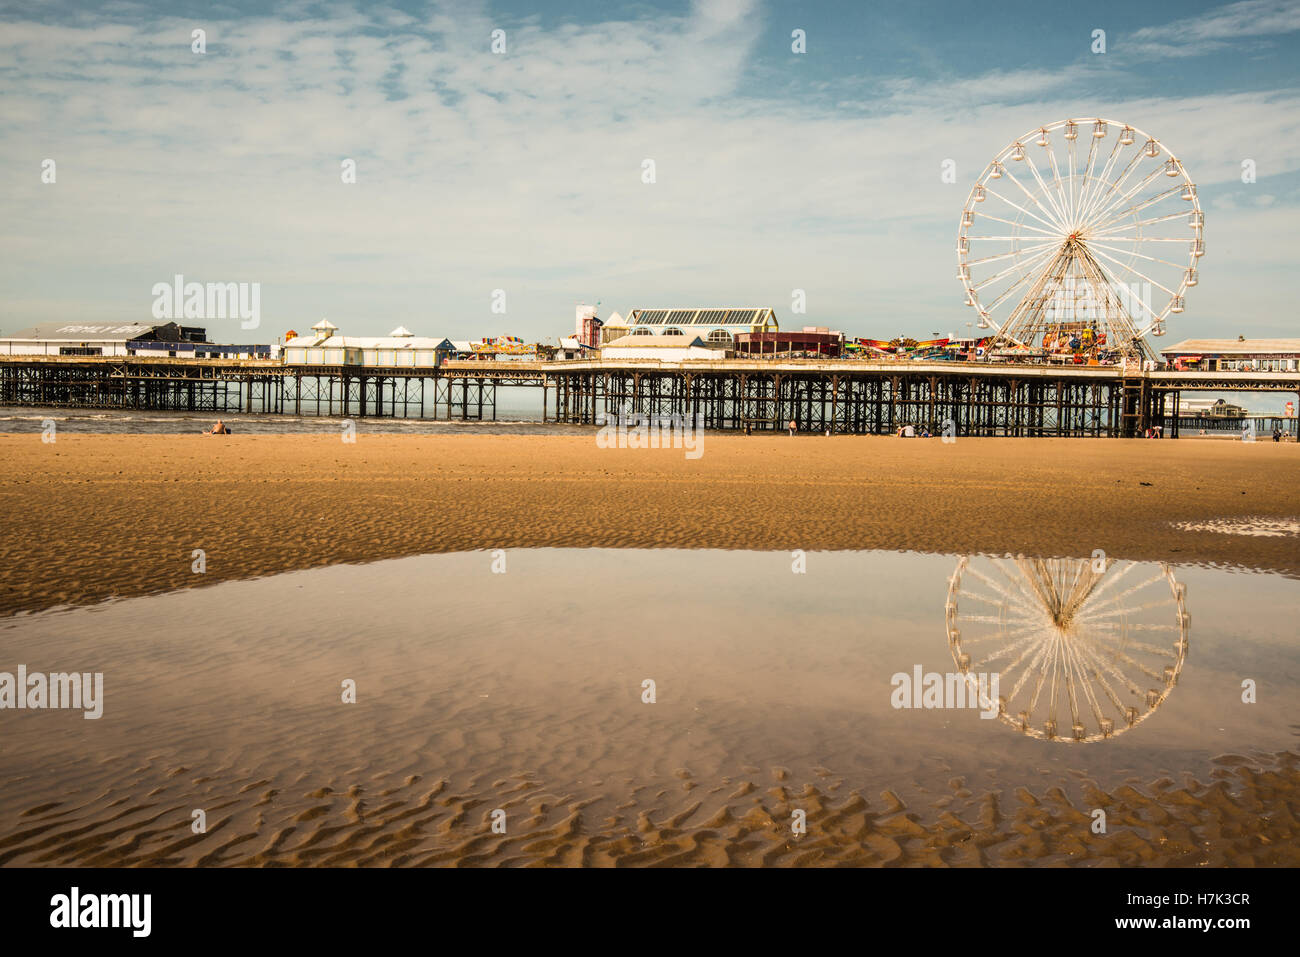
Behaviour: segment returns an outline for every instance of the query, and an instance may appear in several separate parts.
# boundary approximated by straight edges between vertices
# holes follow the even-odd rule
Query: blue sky
[[[1067,116],[1110,116],[1154,134],[1178,155],[1199,187],[1206,220],[1201,280],[1164,342],[1197,335],[1296,335],[1295,257],[1300,245],[1300,82],[1300,2],[1174,3],[763,3],[756,0],[704,0],[680,3],[444,3],[0,4],[1,331],[51,319],[147,319],[153,285],[178,273],[193,281],[262,283],[262,342],[327,317],[348,334],[380,334],[401,323],[421,335],[550,337],[571,332],[575,301],[600,302],[602,315],[639,306],[772,305],[786,328],[818,323],[870,338],[960,330],[968,320],[955,274],[954,235],[968,187],[995,153],[1024,131]],[[248,339],[234,323],[211,322],[213,338]],[[207,54],[191,52],[192,29],[207,30]],[[794,289],[805,291],[808,315],[790,314]],[[41,183],[42,160],[56,160],[57,183]],[[343,184],[339,164],[356,160],[357,183]],[[791,53],[792,30],[806,31],[807,53]],[[494,29],[506,30],[507,53],[490,52]],[[1091,52],[1093,30],[1106,30],[1106,53]],[[506,314],[490,311],[495,289],[506,290]],[[1256,162],[1257,182],[1240,182],[1244,159]],[[940,181],[943,161],[956,163],[956,184]],[[644,160],[655,161],[656,182],[641,182]]]

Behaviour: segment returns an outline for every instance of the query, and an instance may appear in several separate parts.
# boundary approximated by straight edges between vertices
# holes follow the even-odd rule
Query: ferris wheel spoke
[[[1086,222],[1104,186],[1109,183],[1114,164],[1119,155],[1121,145],[1117,137],[1091,196],[1087,200],[1084,206],[1083,217]]]
[[[1069,224],[1073,226],[1077,211],[1075,195],[1076,140],[1067,140],[1067,161],[1069,194]]]
[[[1054,672],[1055,664],[1056,641],[1045,644],[1043,660],[1040,666],[1035,686],[1029,702],[1028,712],[1032,715],[1036,709],[1038,701],[1047,679],[1049,670]]]
[[[997,606],[1001,606],[1005,605],[1006,597],[993,596],[971,591],[972,592],[963,592],[963,597],[975,601]]]
[[[1124,284],[1110,274],[1104,265],[1093,258],[1092,261],[1101,272],[1106,282],[1112,289],[1123,288],[1128,290],[1130,299],[1143,307],[1154,320],[1158,315],[1147,301],[1142,298],[1141,294],[1132,290],[1131,285]],[[1137,318],[1131,315],[1128,309],[1121,305],[1124,314],[1136,322]],[[1139,330],[1132,329],[1130,334]],[[1130,269],[1135,274],[1142,275]]]
[[[978,667],[983,667],[1014,654],[1027,646],[1032,650],[1040,638],[1036,632],[1031,632],[1026,635],[1017,637],[998,651],[984,658],[978,663]]]
[[[1024,589],[1023,584],[1016,576],[1009,574],[999,561],[995,559],[991,561],[994,570],[1003,578],[1003,583],[995,583],[987,578],[983,579],[997,591],[1007,596],[1008,601],[1023,609],[1030,615],[1039,615],[1041,607],[1036,597]]]
[[[1137,566],[1137,562],[1130,561],[1110,575],[1115,566],[1108,562],[1104,573],[1105,577],[1093,592],[1094,601],[1115,584],[1122,580]]]
[[[1186,220],[1189,216],[1185,210],[1144,220],[1112,226],[1104,229],[1091,229],[1087,232],[1089,237],[1104,236],[1119,231],[1138,228],[1176,219]]]
[[[1193,241],[1185,237],[1159,237],[1144,236],[1140,237],[1131,237],[1125,238],[1121,237],[1111,238],[1112,242],[1116,241],[1135,242],[1153,242],[1168,243],[1188,245]]]
[[[1107,673],[1132,694],[1141,695],[1143,688],[1129,676],[1128,672],[1120,668],[1121,663],[1131,667],[1135,664],[1130,660],[1126,661],[1124,655],[1102,650],[1092,646],[1081,643],[1079,647],[1081,652],[1099,673]],[[1138,666],[1137,671],[1144,670]]]
[[[1132,273],[1141,279],[1165,292],[1171,296],[1177,295],[1175,291],[1170,289],[1161,282],[1130,266],[1125,266],[1101,250],[1101,248],[1094,245],[1098,255]]]
[[[1113,653],[1115,660],[1135,669],[1153,680],[1157,681],[1162,680],[1163,676],[1160,672],[1156,671],[1146,663],[1135,658],[1122,648],[1117,650]]]
[[[1089,235],[1094,235],[1129,216],[1134,215],[1142,210],[1158,203],[1174,194],[1178,193],[1183,189],[1180,184],[1163,191],[1152,195],[1144,200],[1113,214],[1101,213],[1087,226]],[[1188,212],[1184,211],[1176,214],[1171,214],[1170,218],[1184,217],[1188,216]]]
[[[1079,723],[1078,695],[1077,694],[1071,656],[1068,645],[1062,642],[1062,650],[1060,655],[1061,669],[1066,697],[1069,706],[1072,728]],[[1055,719],[1055,708],[1053,708],[1053,719]]]
[[[1041,191],[1045,200],[1051,204],[1056,213],[1056,220],[1062,224],[1062,230],[1065,222],[1064,212],[1041,175],[1037,167],[1037,163],[1031,159],[1028,164],[1031,172]]]
[[[1080,724],[1079,717],[1080,712],[1078,698],[1081,691],[1084,703],[1090,708],[1095,720],[1100,721],[1101,716],[1087,673],[1074,643],[1065,643],[1064,656],[1068,666],[1067,675],[1067,687],[1069,694],[1073,722],[1072,727]]]
[[[1141,180],[1130,188],[1120,193],[1095,212],[1094,211],[1090,223],[1101,223],[1108,222],[1112,212],[1116,207],[1137,195],[1162,173],[1162,167],[1156,167]]]
[[[1116,630],[1127,631],[1146,631],[1150,632],[1167,631],[1178,631],[1180,626],[1172,624],[1138,623],[1125,621],[1115,622],[1080,617],[1080,622],[1091,628],[1106,633]]]
[[[1042,670],[1044,661],[1048,654],[1050,647],[1048,643],[1044,643],[1039,646],[1037,653],[1017,681],[1008,697],[1008,701],[1014,700],[1020,693],[1026,683],[1034,673],[1036,668]],[[1041,688],[1042,679],[1040,679],[1037,686]]]
[[[1014,560],[1020,575],[1012,575],[1001,564],[997,564],[998,569],[1020,593],[1029,607],[1034,608],[1050,607],[1050,601],[1046,597],[1041,587],[1040,577],[1042,569],[1042,560],[1027,560],[1019,557]]]
[[[1008,167],[1006,170],[1006,174],[1011,180],[1024,193],[1026,197],[1048,217],[1054,217],[1055,213],[1050,209],[1042,204],[1036,196],[1025,187]],[[1055,228],[1058,234],[1065,229],[1064,225],[1060,222],[1053,219],[1052,224]]]
[[[1094,609],[1085,616],[1081,616],[1081,620],[1098,621],[1139,610],[1146,610],[1154,608],[1177,606],[1176,598],[1162,598],[1140,603],[1135,605],[1126,605],[1122,608],[1109,607],[1101,611]]]
[[[1036,214],[999,193],[991,187],[986,186],[986,191],[1004,202],[1036,220],[1046,226],[1052,235],[1056,235],[1060,230],[1049,221],[1044,219]]]
[[[1016,605],[1029,609],[1034,606],[1022,601],[1022,596],[1015,591],[992,579],[977,568],[968,569],[972,575]],[[992,563],[998,571],[1002,572],[1008,583],[1014,586],[1014,581],[1004,573],[995,559]]]
[[[1111,597],[1095,606],[1094,611],[1101,608],[1107,608],[1130,597],[1145,588],[1164,580],[1164,573],[1159,573],[1154,576],[1131,586],[1124,591]]]
[[[1065,184],[1061,175],[1054,148],[1048,146],[1049,161],[1053,175],[1053,179],[1060,205],[1063,211],[1063,221],[1068,221],[1068,212],[1069,204]]]
[[[995,656],[991,656],[972,663],[971,667],[976,669],[984,667],[1006,654],[1019,650],[1021,653],[1011,662],[999,669],[998,673],[1000,680],[1007,678],[1016,673],[1022,663],[1036,651],[1041,645],[1040,634],[1041,628],[1036,632],[1006,648]]]
[[[1110,333],[1116,336],[1119,341],[1128,342],[1136,340],[1139,335],[1136,325],[1137,320],[1132,315],[1126,304],[1117,294],[1119,289],[1127,287],[1112,276],[1099,261],[1089,254],[1085,254],[1083,261],[1085,271],[1094,290],[1101,290],[1103,298],[1102,314]]]
[[[1012,257],[1021,257],[1027,253],[1041,250],[1047,248],[1054,248],[1060,245],[1054,240],[1046,243],[995,255],[967,261],[964,265],[971,266],[980,265],[997,261]]]
[[[1090,142],[1087,162],[1082,177],[1078,204],[1079,214],[1076,218],[1076,222],[1082,219],[1082,215],[1087,203],[1087,197],[1091,182],[1095,162],[1097,138],[1093,137]]]
[[[1089,218],[1093,219],[1113,202],[1110,198],[1114,195],[1118,201],[1122,201],[1122,195],[1126,191],[1129,178],[1134,172],[1140,168],[1144,153],[1140,149],[1130,161],[1121,175],[1112,182],[1104,193],[1096,199],[1089,212]],[[1136,188],[1140,190],[1141,184]]]
[[[978,623],[1002,625],[1017,625],[1025,622],[1026,627],[1033,623],[1031,618],[1026,617],[1022,618],[1018,617],[1014,618],[990,615],[970,615],[962,614],[957,616],[956,620],[962,623]]]
[[[1059,241],[1060,237],[1060,231],[1053,232],[1046,229],[1031,226],[1011,220],[981,212],[980,217],[1043,235],[1051,238],[1055,241]]]
[[[986,635],[978,635],[972,638],[963,635],[961,639],[962,648],[986,644],[991,641],[996,641],[1003,645],[1009,641],[1014,642],[1026,638],[1033,638],[1037,641],[1037,636],[1041,629],[1041,622],[1011,631],[1003,632],[993,632]]]
[[[1000,304],[1020,286],[1034,278],[1032,273],[1027,272],[1021,278],[1011,285],[989,304],[987,308],[991,310]],[[1050,252],[1046,252],[1038,255],[1044,257],[1050,254]],[[1034,257],[1036,262],[1038,257]]]
[[[1142,689],[1109,662],[1102,659],[1090,648],[1082,647],[1079,652],[1092,666],[1098,681],[1121,718],[1126,716],[1126,708],[1118,694],[1107,680],[1107,676],[1115,680],[1117,684],[1134,694],[1140,694]]]
[[[1169,266],[1182,271],[1186,266],[1133,250],[1116,249],[1116,248],[1108,245],[1097,243],[1092,243],[1089,248],[1102,249],[1107,249],[1122,255],[1126,255],[1136,257],[1144,260]]]
[[[1134,283],[1124,281],[1120,278],[1110,278],[1116,293],[1122,289],[1124,298],[1140,304],[1153,318],[1157,316],[1156,309],[1143,298],[1144,290]],[[1122,272],[1130,273],[1138,278],[1139,282],[1152,286],[1170,296],[1178,295],[1170,287],[1133,267],[1121,267]],[[1099,255],[1114,263],[1113,258],[1099,251]],[[1106,276],[1110,277],[1110,273],[1106,269],[1105,264],[1098,263],[1102,270],[1106,270]],[[1120,304],[1123,308],[1123,299]]]
[[[1077,646],[1072,646],[1071,651],[1076,661],[1076,669],[1086,677],[1083,686],[1094,719],[1100,727],[1103,716],[1103,707],[1097,696],[1093,683],[1093,676],[1089,674],[1088,664],[1083,653],[1083,649]]]
[[[1112,181],[1106,190],[1096,197],[1089,212],[1090,217],[1099,204],[1106,201],[1107,197],[1118,190],[1122,190],[1130,175],[1140,164],[1143,157],[1142,151],[1138,150],[1118,178]]]
[[[1088,230],[1088,240],[1095,243],[1099,239],[1108,239],[1113,242],[1142,242],[1146,237],[1141,232],[1145,226],[1153,226],[1160,222],[1168,222],[1172,220],[1187,220],[1187,213],[1181,211],[1176,213],[1167,213],[1163,216],[1154,216],[1148,220],[1136,220],[1132,222],[1121,222],[1105,229],[1098,229]],[[1125,235],[1129,230],[1135,230],[1133,235]]]
[[[1156,645],[1127,639],[1121,644],[1111,645],[1108,640],[1114,636],[1093,636],[1096,641],[1106,647],[1123,647],[1155,656],[1172,659],[1176,659],[1177,655],[1174,650]]]
[[[1047,249],[1025,260],[1018,260],[1006,269],[972,286],[977,292],[991,283],[1006,276],[1011,273],[1028,268],[1041,258],[1051,254],[1052,250]]]
[[[1105,632],[1117,629],[1129,631],[1148,631],[1152,632],[1163,631],[1178,631],[1180,626],[1172,624],[1161,624],[1147,623],[1143,624],[1128,622],[1117,622],[1093,621],[1089,620],[1085,622],[1089,627]]]
[[[1052,642],[1052,659],[1048,704],[1048,717],[1055,723],[1057,714],[1058,690],[1059,678],[1062,668],[1062,641],[1058,638]]]

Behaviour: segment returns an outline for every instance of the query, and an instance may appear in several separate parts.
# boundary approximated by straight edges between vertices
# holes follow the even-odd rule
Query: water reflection
[[[1109,739],[1137,726],[1162,705],[1175,687],[1186,657],[1190,619],[1185,607],[1186,586],[1176,580],[1170,565],[1094,559],[1030,559],[1020,556],[1014,558],[960,557],[950,580],[945,609],[949,647],[961,674],[998,673],[997,704],[999,719],[1025,734],[1039,739],[1084,743]],[[981,689],[981,707],[994,708]]]

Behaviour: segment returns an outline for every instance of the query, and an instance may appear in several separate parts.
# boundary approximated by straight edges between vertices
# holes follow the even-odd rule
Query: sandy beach
[[[105,716],[6,711],[0,827],[0,865],[415,865],[708,866],[1081,864],[1091,866],[1295,864],[1299,783],[1292,686],[1272,685],[1258,707],[1233,707],[1243,673],[1284,683],[1294,657],[1292,582],[1278,576],[1233,576],[1188,564],[1259,568],[1300,577],[1295,535],[1299,447],[1269,443],[850,438],[706,435],[698,460],[679,450],[599,449],[591,436],[361,436],[351,445],[331,436],[251,436],[1,435],[0,611],[8,614],[160,593],[148,599],[6,618],[6,667],[103,669]],[[952,667],[943,632],[944,596],[955,554],[1011,553],[1087,557],[1099,548],[1116,558],[1171,561],[1192,581],[1193,655],[1163,713],[1115,743],[1076,746],[1036,742],[973,715],[891,710],[887,676],[913,666]],[[821,553],[803,599],[790,603],[792,549]],[[485,549],[508,553],[510,576],[493,575]],[[659,701],[647,706],[639,683],[649,674],[662,682]],[[1110,835],[1091,833],[1092,808],[1110,814]],[[343,679],[357,679],[359,704],[339,703]],[[809,833],[792,840],[789,821],[806,812]],[[190,830],[194,809],[207,813],[207,833]],[[492,830],[494,812],[509,816],[509,832]]]
[[[378,436],[361,433],[353,445],[330,436],[253,436],[61,435],[47,445],[36,435],[0,435],[5,470],[0,479],[0,614],[156,592],[299,569],[433,552],[524,547],[706,548],[776,550],[892,549],[942,553],[1017,553],[1085,557],[1097,549],[1124,558],[1241,565],[1300,576],[1300,556],[1292,536],[1239,534],[1204,529],[1205,522],[1294,521],[1300,514],[1300,446],[1267,442],[962,439],[954,443],[875,437],[704,436],[702,457],[690,461],[680,449],[600,449],[592,436]],[[206,553],[206,573],[192,571],[194,549]]]

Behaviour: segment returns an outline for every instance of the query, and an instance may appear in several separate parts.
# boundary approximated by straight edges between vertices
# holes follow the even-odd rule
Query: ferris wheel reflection
[[[999,719],[1027,736],[1053,741],[1086,743],[1110,739],[1140,724],[1165,702],[1177,683],[1187,653],[1190,618],[1185,608],[1186,586],[1175,579],[1171,565],[1117,561],[1099,556],[1092,559],[1055,559],[960,557],[950,580],[946,604],[946,625],[950,650],[961,674],[996,672],[999,676],[997,702],[981,700],[981,707],[997,710]]]

